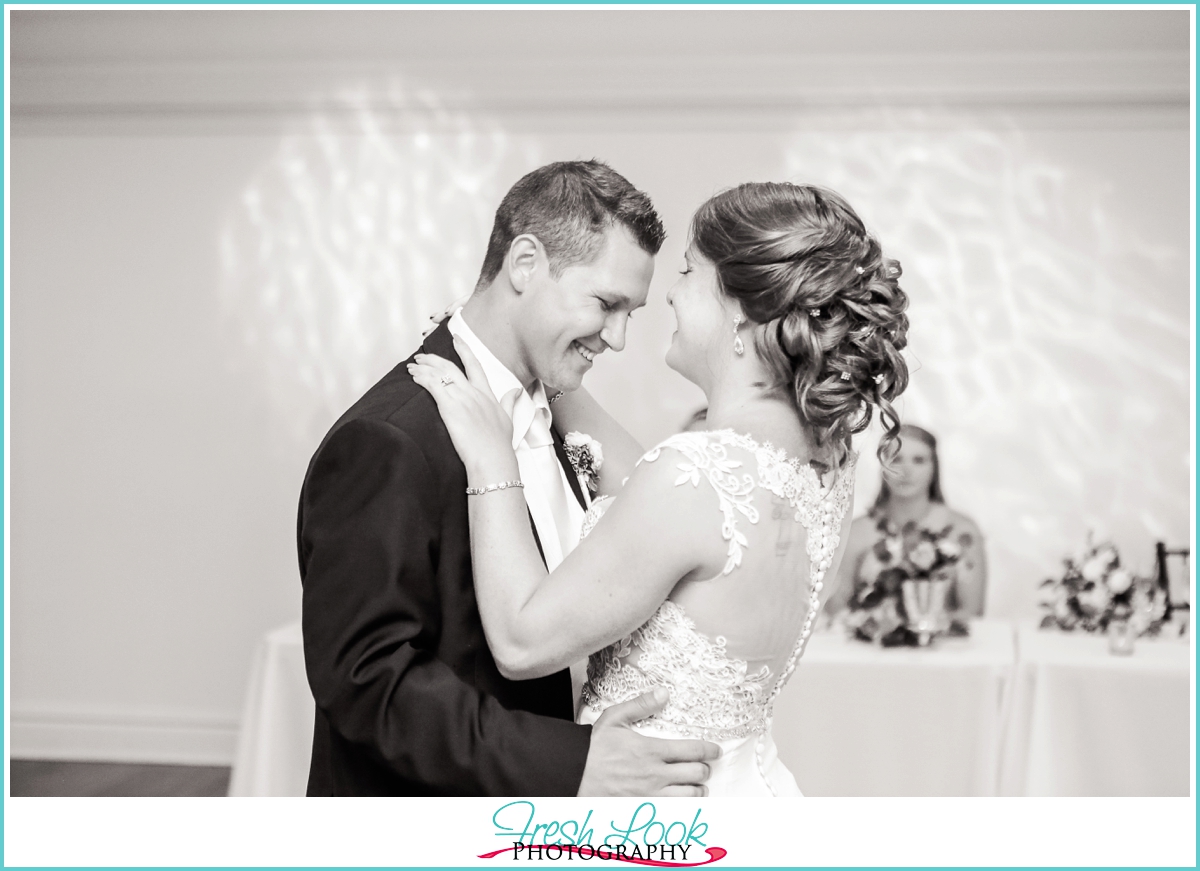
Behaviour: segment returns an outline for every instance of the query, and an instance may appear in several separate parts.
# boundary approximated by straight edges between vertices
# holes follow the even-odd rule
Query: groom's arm
[[[450,495],[412,436],[386,422],[357,420],[344,425],[332,435],[315,458],[303,493],[300,540],[303,586],[303,622],[306,668],[316,703],[340,737],[360,747],[397,776],[446,794],[537,795],[574,795],[579,788],[590,740],[590,729],[567,721],[503,708],[496,699],[471,687],[434,654],[443,623],[442,600],[436,583],[443,523]]]

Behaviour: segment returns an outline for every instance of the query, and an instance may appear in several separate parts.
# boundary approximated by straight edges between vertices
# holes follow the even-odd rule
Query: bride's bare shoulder
[[[704,458],[704,441],[691,432],[665,440],[642,457],[616,497],[598,513],[589,538],[601,539],[608,545],[618,544],[622,547],[653,548],[663,557],[670,553],[687,555],[689,572],[697,568],[712,575],[720,570],[724,556],[720,528],[721,504]]]
[[[658,461],[664,452],[679,454],[690,456],[705,452],[712,439],[712,434],[702,431],[685,431],[669,436],[644,453],[638,462],[637,466]]]
[[[644,454],[622,488],[620,500],[637,500],[641,509],[650,511],[669,510],[685,518],[717,507],[717,492],[725,486],[729,474],[738,472],[745,464],[745,458],[713,446],[719,444],[708,432],[683,432],[666,438]]]

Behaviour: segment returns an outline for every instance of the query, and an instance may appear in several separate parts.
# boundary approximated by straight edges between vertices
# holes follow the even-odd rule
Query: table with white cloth
[[[314,726],[315,706],[305,672],[301,627],[298,622],[269,632],[260,642],[255,652],[229,791],[230,796],[303,796],[306,792]]]
[[[1132,657],[1110,655],[1105,636],[1059,633],[987,618],[972,622],[969,638],[938,638],[931,648],[884,648],[850,639],[838,628],[815,633],[775,708],[774,734],[781,758],[792,769],[802,790],[811,796],[1128,795],[1187,795],[1189,788],[1191,646],[1186,639],[1138,639]],[[268,632],[255,650],[230,795],[304,795],[310,761],[314,708],[305,673],[299,623]]]
[[[806,796],[967,796],[996,794],[1007,696],[1015,664],[1012,623],[985,619],[971,622],[969,638],[938,638],[930,648],[885,648],[851,639],[840,626],[813,634],[790,682],[777,699],[773,730],[781,759],[789,766]]]
[[[1038,629],[1034,624],[1020,624],[1017,629],[1018,662],[1001,777],[1001,794],[1039,796],[1188,796],[1190,788],[1191,666],[1193,659],[1189,637],[1138,638],[1132,656],[1110,654],[1106,636]]]
[[[885,649],[847,639],[839,629],[814,634],[792,680],[777,701],[774,732],[781,757],[795,773],[803,791],[811,795],[995,795],[1005,690],[1013,671],[1013,629],[1011,623],[985,620],[974,622],[969,639],[940,639],[929,649]],[[230,790],[230,795],[304,795],[310,759],[314,706],[306,681],[299,623],[269,632],[256,651]]]

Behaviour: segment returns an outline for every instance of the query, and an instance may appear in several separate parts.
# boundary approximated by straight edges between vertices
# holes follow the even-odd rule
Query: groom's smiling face
[[[544,255],[521,293],[519,319],[515,326],[518,333],[523,367],[550,389],[569,391],[578,388],[597,356],[609,349],[620,352],[624,347],[629,316],[645,303],[654,269],[654,258],[637,244],[630,233],[617,225],[606,230],[604,245],[592,261],[565,267],[557,278],[551,274]]]

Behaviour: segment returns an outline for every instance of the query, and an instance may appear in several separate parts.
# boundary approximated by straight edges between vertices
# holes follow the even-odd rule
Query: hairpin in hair
[[[816,308],[811,308],[807,311],[810,316],[815,318],[820,316],[822,310],[818,307]]]
[[[884,375],[881,373],[872,377],[874,381],[877,385],[882,383],[884,379]]]
[[[889,274],[891,275],[895,275],[899,274],[899,269],[893,266],[894,267],[889,267]]]
[[[840,379],[843,381],[847,381],[851,380],[851,376],[849,372],[843,371],[840,375]]]
[[[856,266],[855,268],[856,272],[860,275],[863,275],[865,271],[863,267],[861,266]]]

